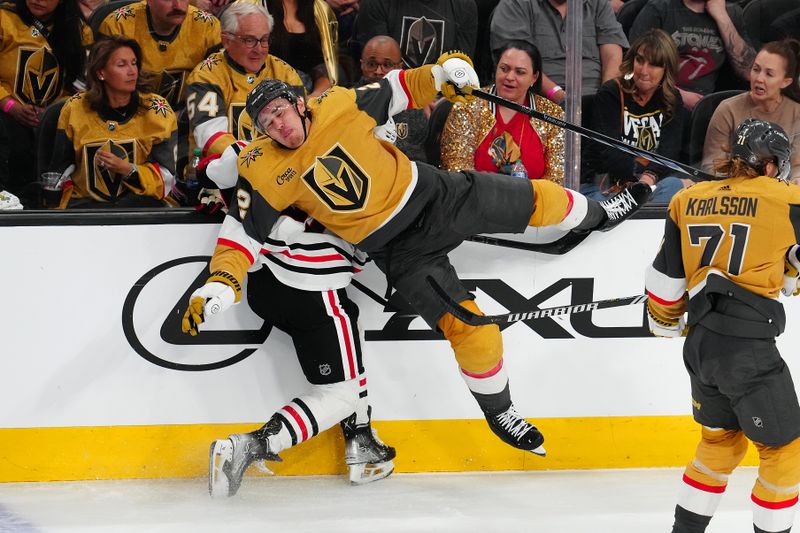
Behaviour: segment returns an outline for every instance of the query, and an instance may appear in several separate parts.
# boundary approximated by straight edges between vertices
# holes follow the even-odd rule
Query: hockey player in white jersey
[[[370,424],[370,411],[358,326],[358,306],[347,297],[345,290],[353,274],[361,269],[367,257],[348,243],[326,232],[323,227],[298,210],[290,209],[283,213],[274,226],[248,276],[248,303],[256,314],[291,336],[304,374],[312,386],[310,390],[277,410],[264,426],[253,432],[233,435],[211,444],[209,469],[209,492],[213,497],[234,495],[239,489],[244,473],[254,461],[262,471],[268,471],[263,461],[280,461],[279,452],[311,438],[340,421],[345,441],[345,457],[351,483],[361,484],[382,479],[393,472],[395,449],[380,442]],[[244,143],[238,143],[227,148],[222,156],[207,163],[201,170],[223,190],[236,182],[236,156]],[[192,294],[190,307],[210,296],[206,285]],[[193,335],[198,331],[195,326],[184,321],[183,330]],[[233,302],[220,302],[220,310]],[[227,244],[223,234],[218,243]],[[192,312],[203,313],[201,305]]]

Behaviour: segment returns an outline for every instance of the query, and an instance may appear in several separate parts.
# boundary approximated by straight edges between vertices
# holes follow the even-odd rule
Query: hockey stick
[[[539,111],[482,90],[474,88],[471,94],[482,99],[527,115],[550,124],[575,132],[587,138],[600,143],[623,151],[637,157],[641,157],[680,173],[685,174],[703,180],[713,180],[715,177],[691,166],[678,162],[655,153],[626,144],[621,141],[590,129],[567,122]]]
[[[445,304],[449,312],[459,320],[471,326],[479,326],[493,324],[506,324],[520,321],[561,316],[577,313],[589,312],[597,310],[639,304],[647,300],[647,295],[640,295],[589,302],[582,304],[552,307],[531,311],[515,312],[496,315],[479,315],[463,307],[449,296],[446,292],[432,277],[428,275],[427,280],[429,284]]]
[[[578,233],[571,231],[565,235],[554,241],[545,243],[536,243],[506,239],[484,235],[476,235],[467,237],[467,240],[475,242],[508,248],[517,249],[553,255],[564,255],[586,239],[591,232],[586,232]]]

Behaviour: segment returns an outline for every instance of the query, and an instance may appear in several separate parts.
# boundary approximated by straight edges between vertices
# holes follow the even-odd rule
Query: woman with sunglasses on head
[[[442,167],[448,170],[473,170],[521,176],[531,179],[547,179],[562,184],[564,174],[564,130],[512,110],[480,99],[467,104],[455,103],[445,125],[441,141]],[[563,118],[563,110],[557,105],[538,95],[541,85],[541,55],[537,48],[527,43],[512,41],[500,51],[495,73],[495,83],[487,90],[504,98],[559,118]]]

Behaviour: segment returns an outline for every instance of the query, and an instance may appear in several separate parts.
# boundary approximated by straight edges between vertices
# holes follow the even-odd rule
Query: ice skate
[[[280,428],[280,423],[277,418],[273,418],[262,428],[254,432],[242,434],[232,434],[227,439],[214,441],[211,445],[209,463],[209,492],[212,497],[230,497],[236,494],[241,484],[243,476],[248,467],[255,461],[281,461],[280,457],[275,453],[270,452],[267,437],[276,434]],[[260,470],[269,472],[269,469],[264,466]]]
[[[345,460],[349,470],[349,477],[351,484],[358,485],[369,483],[388,477],[394,470],[393,458],[397,455],[393,447],[385,445],[378,437],[376,432],[369,423],[357,426],[355,424],[355,414],[349,418],[341,423],[342,429],[345,439]]]
[[[615,195],[599,203],[605,211],[608,219],[595,229],[603,232],[609,231],[628,218],[637,211],[648,201],[652,194],[652,190],[650,186],[643,182],[634,182]]]
[[[543,446],[544,438],[539,430],[520,416],[512,405],[509,409],[501,413],[493,415],[486,415],[486,419],[492,431],[504,442],[516,448],[528,451],[541,456],[545,456],[546,452]]]

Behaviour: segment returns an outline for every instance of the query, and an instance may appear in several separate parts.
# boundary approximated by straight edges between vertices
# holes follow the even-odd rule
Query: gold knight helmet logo
[[[302,179],[311,190],[333,211],[357,211],[363,209],[367,201],[369,189],[369,180],[365,172],[357,165],[353,159],[338,143],[326,154],[316,158],[315,164],[303,175]]]
[[[112,202],[116,201],[123,191],[122,184],[124,177],[98,164],[95,155],[98,150],[109,152],[126,161],[135,162],[135,142],[131,140],[106,140],[88,144],[84,146],[84,165],[87,175],[87,186],[92,194],[105,200]]]
[[[20,47],[18,51],[17,78],[15,84],[15,93],[23,102],[40,106],[45,106],[56,96],[59,83],[59,67],[57,59],[47,47],[36,48]]]

